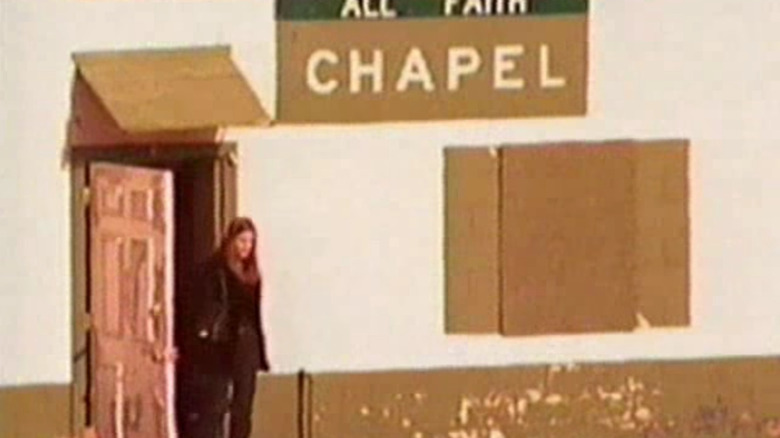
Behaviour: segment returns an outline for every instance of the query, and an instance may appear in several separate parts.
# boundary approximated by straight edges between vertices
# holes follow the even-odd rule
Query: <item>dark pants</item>
[[[251,418],[253,407],[253,403],[256,386],[256,376],[259,364],[258,340],[255,331],[250,328],[243,327],[238,330],[238,337],[232,365],[232,397],[230,409],[230,438],[248,438],[251,431]]]
[[[233,376],[188,376],[178,385],[182,388],[177,406],[177,413],[180,438],[224,438],[226,419],[229,415],[229,438],[248,438],[251,431],[251,420],[254,396],[256,385],[256,372],[254,368],[246,366],[235,370]],[[229,393],[232,385],[232,397]]]
[[[260,362],[259,344],[256,331],[246,327],[238,328],[238,335],[228,352],[220,352],[231,358],[226,364],[211,368],[212,372],[197,372],[180,370],[177,377],[177,418],[180,438],[225,438],[225,421],[229,416],[228,438],[248,438],[251,431],[251,420],[256,383],[256,376]]]
[[[230,409],[230,438],[245,438],[249,437],[251,430],[251,419],[256,382],[255,370],[247,370],[240,372],[233,376],[233,391]]]
[[[228,412],[229,404],[230,379],[226,376],[217,374],[188,372],[179,374],[177,389],[177,420],[180,438],[224,438],[225,417]]]

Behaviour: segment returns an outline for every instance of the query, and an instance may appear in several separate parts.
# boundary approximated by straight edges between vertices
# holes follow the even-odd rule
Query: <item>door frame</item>
[[[71,322],[72,326],[71,349],[70,431],[77,436],[90,424],[88,415],[90,367],[89,344],[90,316],[88,307],[89,299],[89,229],[88,210],[90,203],[88,175],[90,163],[100,161],[132,165],[137,165],[194,160],[211,160],[214,165],[214,216],[215,232],[218,236],[229,221],[237,216],[238,184],[238,145],[234,142],[175,145],[140,145],[100,146],[71,148],[68,152],[70,170],[71,262]]]

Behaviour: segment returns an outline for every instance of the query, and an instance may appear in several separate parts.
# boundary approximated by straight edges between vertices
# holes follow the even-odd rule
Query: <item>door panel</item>
[[[631,150],[622,144],[606,144],[594,146],[570,144],[545,147],[509,147],[503,150],[501,227],[502,231],[502,331],[508,335],[527,335],[624,331],[632,330],[635,325],[636,298],[632,290],[632,267],[634,236],[633,170]]]
[[[689,248],[688,179],[688,144],[683,141],[647,141],[635,147],[636,161],[636,206],[637,214],[636,267],[634,285],[639,301],[639,310],[652,326],[686,326],[690,324]]]
[[[90,166],[91,191],[94,197],[90,205],[90,274],[93,323],[92,398],[95,425],[100,438],[174,438],[173,415],[173,363],[169,353],[173,346],[173,180],[171,172],[101,163]]]
[[[446,294],[445,309],[445,333],[462,334],[495,333],[499,331],[500,271],[498,256],[499,248],[499,206],[500,202],[499,183],[499,156],[489,148],[458,147],[445,149],[445,264],[446,268],[445,285]]]

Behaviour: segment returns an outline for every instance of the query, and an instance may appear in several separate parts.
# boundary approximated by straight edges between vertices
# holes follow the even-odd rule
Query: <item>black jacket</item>
[[[269,367],[261,308],[261,283],[252,291],[247,290],[220,258],[215,257],[203,264],[192,277],[194,281],[187,289],[185,298],[181,307],[182,315],[179,342],[181,366],[189,370],[212,373],[229,374],[237,360],[251,361],[256,369],[267,371]],[[249,338],[239,339],[248,334]],[[243,341],[250,339],[249,343]]]

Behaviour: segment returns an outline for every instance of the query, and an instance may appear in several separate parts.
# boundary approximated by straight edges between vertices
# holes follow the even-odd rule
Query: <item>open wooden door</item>
[[[175,438],[173,407],[174,367],[172,355],[173,347],[173,176],[170,171],[100,163],[90,166],[90,266],[90,294],[92,321],[91,396],[92,420],[100,438]]]

